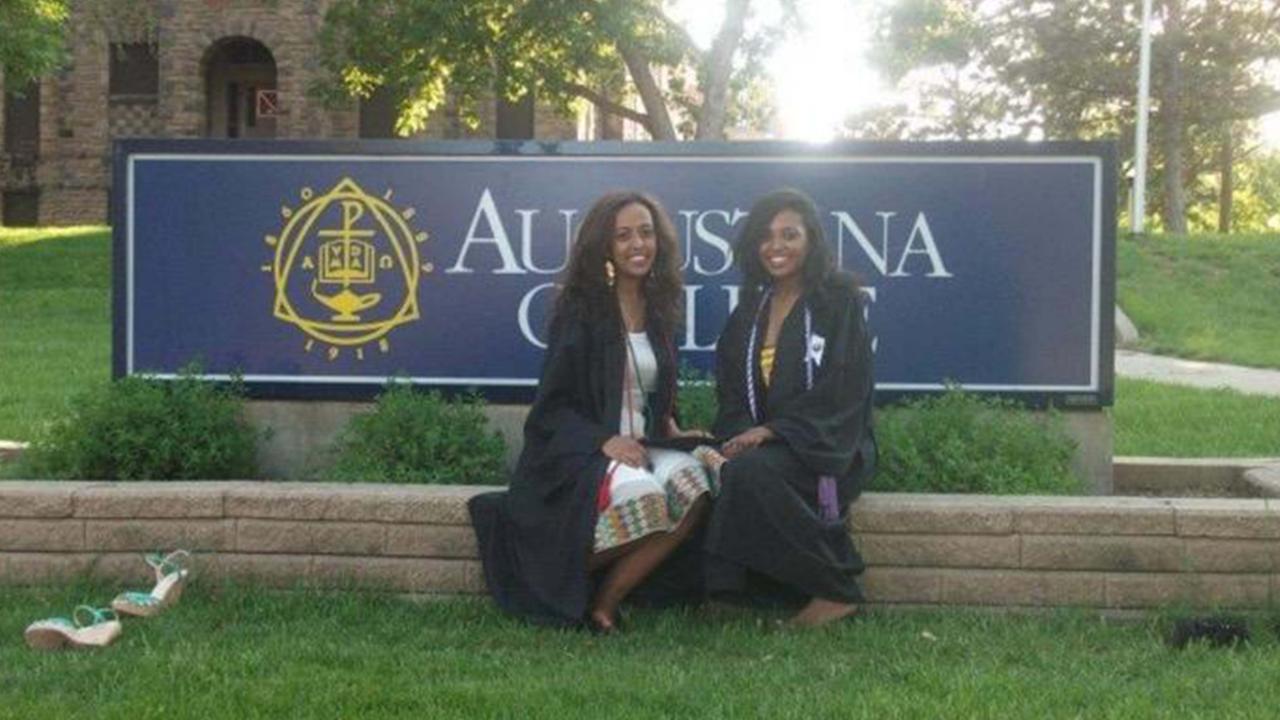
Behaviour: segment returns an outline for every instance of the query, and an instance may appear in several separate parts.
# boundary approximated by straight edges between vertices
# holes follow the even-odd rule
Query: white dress
[[[669,449],[649,448],[650,469],[635,468],[615,461],[610,463],[601,489],[600,510],[595,531],[594,550],[598,552],[629,543],[653,533],[671,531],[698,498],[713,491],[712,482],[703,466],[690,454]],[[646,397],[658,381],[658,364],[647,333],[627,333],[628,353],[618,434],[639,439],[646,435]]]

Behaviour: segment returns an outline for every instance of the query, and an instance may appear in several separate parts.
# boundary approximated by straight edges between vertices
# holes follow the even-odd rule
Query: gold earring
[[[611,260],[605,260],[605,270],[606,282],[609,287],[614,287],[616,272],[614,264]]]

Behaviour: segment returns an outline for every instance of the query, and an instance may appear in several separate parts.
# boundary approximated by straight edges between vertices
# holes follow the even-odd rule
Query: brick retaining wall
[[[486,488],[243,482],[149,483],[17,482],[0,482],[0,584],[61,583],[82,574],[132,583],[145,582],[149,571],[139,560],[139,552],[182,546],[197,552],[200,582],[244,580],[292,588],[301,583],[325,587],[367,586],[417,593],[478,593],[484,588],[464,500]],[[870,493],[857,504],[853,522],[855,540],[869,564],[864,586],[872,603],[1143,608],[1179,602],[1208,606],[1261,607],[1280,597],[1276,571],[1280,563],[1280,507],[1265,499],[1203,499],[922,495]]]

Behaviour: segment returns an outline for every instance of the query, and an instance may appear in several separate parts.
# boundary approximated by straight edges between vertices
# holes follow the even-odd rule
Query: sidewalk
[[[1280,370],[1270,370],[1160,356],[1126,350],[1116,349],[1115,372],[1120,376],[1207,388],[1228,387],[1243,393],[1280,397]]]

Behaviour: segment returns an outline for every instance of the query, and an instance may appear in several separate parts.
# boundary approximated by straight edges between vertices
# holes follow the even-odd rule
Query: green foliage
[[[533,91],[538,101],[565,109],[579,97],[639,119],[657,137],[682,124],[690,137],[706,101],[709,72],[728,73],[731,89],[727,108],[731,117],[765,115],[746,106],[766,99],[753,89],[753,82],[765,75],[761,59],[781,34],[776,26],[732,33],[738,46],[730,61],[714,65],[714,54],[698,48],[685,30],[667,16],[663,0],[544,0],[513,3],[506,0],[336,0],[328,8],[320,37],[325,77],[313,90],[335,103],[369,95],[383,87],[399,100],[397,131],[406,135],[423,129],[429,117],[451,103],[461,120],[473,128],[479,124],[481,102],[491,102],[495,93],[514,101]],[[624,65],[632,76],[663,67],[673,82],[658,87],[654,106],[644,97],[645,113],[638,113],[625,104]],[[792,19],[795,13],[784,13],[784,24]]]
[[[680,368],[678,382],[679,386],[678,403],[680,426],[684,430],[697,429],[710,430],[714,422],[718,407],[714,377],[710,374],[683,363]]]
[[[898,0],[881,6],[872,58],[893,80],[898,81],[916,68],[950,64],[960,66],[969,62],[976,53],[976,46],[984,40],[983,32],[976,16],[964,4],[934,0]]]
[[[165,382],[133,376],[91,388],[71,400],[67,412],[43,427],[21,462],[32,477],[103,480],[245,479],[256,475],[254,457],[257,434],[242,418],[242,388],[238,382],[223,387],[198,379],[199,368],[191,365],[175,381]]]
[[[884,491],[1016,494],[1021,493],[1076,494],[1083,489],[1068,467],[1075,447],[1063,428],[1061,418],[1052,412],[1042,421],[1013,401],[980,397],[953,388],[943,395],[916,400],[877,412],[876,431],[880,455],[874,489]],[[711,428],[717,409],[714,377],[688,366],[681,366],[679,404],[682,428]]]
[[[333,467],[325,472],[325,477],[340,481],[433,484],[501,484],[505,482],[505,442],[499,433],[488,428],[481,398],[470,396],[455,401],[447,400],[437,391],[421,392],[404,383],[392,383],[380,397],[371,412],[354,417],[335,442]]]
[[[32,81],[53,72],[67,60],[63,39],[64,28],[68,15],[68,3],[64,0],[3,0],[0,4],[0,72],[4,77],[5,86],[10,90],[20,91]]]
[[[952,388],[941,395],[914,400],[879,412],[876,429],[879,448],[879,469],[871,485],[878,491],[1014,494],[1072,494],[1084,491],[1069,469],[1075,445],[1063,430],[1061,418],[1051,411],[1042,422],[1010,400],[980,397]]]
[[[1247,233],[1280,232],[1280,151],[1272,150],[1268,152],[1256,152],[1234,163],[1234,171],[1231,222],[1231,233]],[[1188,223],[1190,231],[1212,233],[1219,228],[1219,211],[1218,202],[1222,186],[1221,173],[1201,175],[1189,188]]]
[[[913,105],[871,112],[849,120],[850,131],[874,137],[936,139],[1116,139],[1123,164],[1133,157],[1139,24],[1133,0],[1075,0],[1050,4],[1039,0],[880,0],[871,58],[916,99]],[[1280,92],[1266,69],[1280,59],[1280,23],[1275,23],[1275,3],[1270,0],[1235,0],[1225,2],[1156,2],[1152,47],[1149,211],[1163,219],[1152,227],[1177,228],[1173,217],[1177,212],[1202,221],[1210,214],[1215,228],[1217,195],[1199,187],[1198,177],[1218,176],[1224,151],[1229,150],[1240,168],[1255,134],[1258,118],[1280,108]],[[1172,190],[1186,178],[1188,211],[1177,209]],[[1178,167],[1174,182],[1166,183],[1165,169]]]

